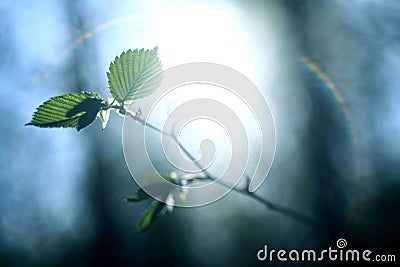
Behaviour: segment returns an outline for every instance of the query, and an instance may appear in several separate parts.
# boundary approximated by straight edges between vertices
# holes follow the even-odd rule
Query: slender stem
[[[258,195],[253,192],[249,192],[247,186],[244,188],[233,187],[233,188],[229,185],[224,183],[216,178],[212,175],[199,164],[191,154],[182,144],[175,135],[168,133],[157,127],[147,122],[137,113],[132,114],[131,112],[127,111],[126,113],[129,117],[143,125],[143,126],[148,127],[164,135],[172,138],[178,145],[181,149],[194,163],[206,176],[205,178],[216,182],[222,185],[231,189],[231,190],[251,198],[256,201],[263,205],[268,209],[282,214],[300,222],[306,225],[315,226],[321,226],[321,223],[315,220],[310,218],[295,210],[272,202]]]

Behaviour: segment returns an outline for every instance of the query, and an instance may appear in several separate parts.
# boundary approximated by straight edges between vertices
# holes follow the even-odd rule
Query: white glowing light
[[[236,69],[250,78],[254,78],[254,67],[251,61],[247,47],[244,42],[243,29],[240,28],[240,13],[231,6],[227,5],[216,5],[196,4],[184,5],[180,4],[171,6],[160,14],[156,23],[158,31],[158,40],[160,56],[163,60],[164,69],[180,64],[192,62],[210,62],[223,64]]]

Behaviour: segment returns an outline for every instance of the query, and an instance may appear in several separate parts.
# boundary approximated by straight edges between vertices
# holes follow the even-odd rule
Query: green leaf
[[[141,218],[137,227],[136,230],[137,233],[140,233],[148,229],[150,226],[160,214],[164,208],[165,204],[160,202],[156,200],[153,200],[150,205],[148,209],[146,210]]]
[[[123,198],[125,200],[129,202],[137,202],[150,198],[150,197],[143,189],[139,189],[138,191],[134,193]]]
[[[31,121],[24,125],[30,125],[47,128],[64,127],[75,127],[79,131],[92,123],[95,119],[102,106],[103,99],[97,93],[89,92],[81,92],[77,93],[74,93],[53,97],[39,106],[34,113]]]
[[[111,63],[107,74],[110,93],[118,102],[122,103],[127,100],[135,100],[147,96],[156,90],[160,84],[162,67],[161,63],[158,57],[158,48],[156,47],[151,50],[138,49],[125,51]]]

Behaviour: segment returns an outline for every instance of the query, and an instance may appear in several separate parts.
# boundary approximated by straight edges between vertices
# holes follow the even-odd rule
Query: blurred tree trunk
[[[344,224],[346,221],[346,194],[344,189],[346,185],[332,161],[333,148],[336,141],[338,146],[343,142],[348,133],[339,116],[342,116],[341,111],[331,95],[324,88],[322,82],[310,74],[310,79],[304,79],[304,86],[311,96],[313,110],[312,110],[308,132],[309,140],[306,146],[311,168],[309,175],[315,185],[313,194],[315,198],[315,217],[322,222],[322,227],[321,231],[315,230],[315,236],[313,236],[317,245],[323,247],[334,246],[337,239],[344,236]],[[316,37],[312,29],[311,13],[323,9],[327,2],[303,1],[288,1],[286,6],[293,30],[298,36],[294,49],[311,56],[320,53],[324,54],[324,48],[321,48],[320,43],[315,43]]]
[[[85,265],[92,266],[115,266],[115,257],[117,248],[115,244],[115,233],[110,212],[107,203],[109,196],[110,177],[106,177],[106,172],[107,164],[104,164],[104,158],[101,157],[105,152],[102,145],[99,134],[99,128],[95,127],[90,127],[84,130],[88,154],[86,165],[87,171],[86,180],[86,188],[88,196],[87,201],[93,220],[93,232],[93,236],[84,252]],[[96,53],[95,44],[92,40],[86,40],[78,45],[71,54],[69,65],[70,71],[69,75],[73,78],[68,87],[75,90],[90,90],[90,80],[94,80],[89,71],[95,66],[97,57]],[[84,3],[76,1],[66,1],[65,5],[71,31],[71,35],[76,38],[88,30],[85,20],[88,13],[87,7]],[[78,262],[84,259],[77,259]]]

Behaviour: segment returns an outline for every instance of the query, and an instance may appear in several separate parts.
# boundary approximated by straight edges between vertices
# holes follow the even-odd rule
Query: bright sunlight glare
[[[164,69],[180,64],[192,62],[210,62],[222,64],[238,70],[250,78],[254,79],[254,66],[250,58],[248,50],[245,45],[243,35],[244,31],[240,27],[240,14],[232,5],[181,4],[177,5],[172,5],[161,14],[158,18],[157,25],[159,37],[159,50],[160,56],[163,60]]]
[[[257,84],[263,82],[260,77],[262,71],[262,77],[270,77],[273,68],[265,68],[265,62],[274,62],[270,60],[266,60],[269,56],[257,49],[258,39],[258,31],[251,27],[257,24],[254,17],[240,9],[233,3],[181,3],[171,2],[154,14],[152,25],[157,37],[153,39],[159,47],[159,54],[165,70],[181,64],[197,62],[206,62],[222,64],[238,71]],[[250,158],[259,153],[260,144],[254,141],[258,139],[260,134],[256,120],[247,105],[235,95],[215,86],[205,85],[197,85],[201,90],[189,90],[188,85],[177,94],[161,101],[153,111],[159,109],[160,112],[154,112],[149,121],[157,124],[167,117],[182,101],[199,97],[195,92],[203,92],[203,97],[215,99],[226,105],[239,117],[246,129],[251,152]],[[217,157],[211,169],[215,172],[222,171],[225,164],[224,159],[229,158],[230,153],[229,144],[230,140],[221,125],[214,124],[206,120],[198,120],[186,126],[180,137],[187,147],[196,157],[200,156],[199,151],[199,145],[202,139],[206,138],[205,134],[213,141],[218,152]],[[268,47],[267,51],[272,51],[268,48],[274,45],[275,41],[271,40],[267,44],[263,44],[263,48]],[[254,168],[256,163],[250,161],[250,169]]]

